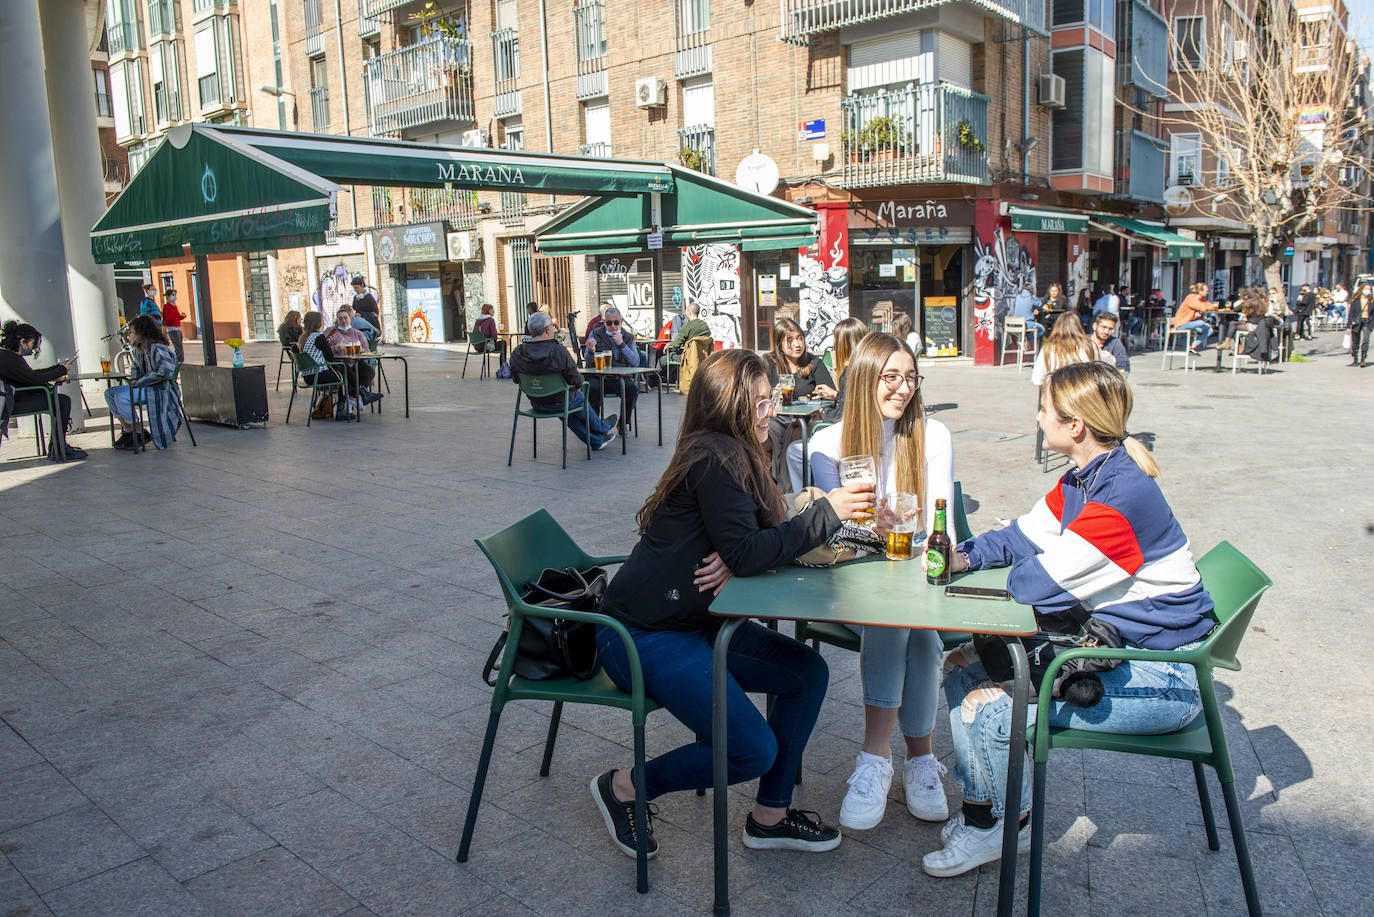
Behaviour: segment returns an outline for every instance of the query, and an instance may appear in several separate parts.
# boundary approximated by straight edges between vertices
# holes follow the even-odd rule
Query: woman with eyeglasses
[[[708,605],[731,575],[754,575],[785,563],[828,540],[846,519],[872,510],[875,498],[869,485],[840,486],[791,517],[773,480],[764,446],[776,405],[764,361],[750,350],[734,349],[714,353],[703,362],[688,393],[679,439],[667,469],[637,516],[640,539],[604,594],[601,611],[625,623],[637,649],[645,692],[699,737],[712,735],[712,646],[720,621],[709,616]],[[749,848],[820,852],[839,846],[840,834],[813,813],[790,808],[796,772],[817,718],[829,677],[822,656],[807,646],[751,620],[738,629],[729,649],[728,780],[733,784],[759,779],[756,802],[744,825],[743,842]],[[646,802],[672,792],[712,786],[712,746],[699,739],[648,760],[640,779]],[[617,848],[634,857],[640,830],[635,821],[636,782],[629,768],[608,770],[590,783],[593,797]],[[625,692],[631,689],[630,665],[625,647],[615,631],[599,627],[597,645],[606,674]],[[767,720],[745,693],[767,693],[777,698]],[[643,826],[650,857],[658,852],[651,823]]]
[[[953,455],[951,434],[943,424],[924,416],[915,356],[905,342],[891,334],[871,333],[863,339],[846,369],[848,395],[841,423],[818,432],[812,441],[810,455],[815,483],[823,489],[838,485],[841,457],[870,454],[878,468],[878,497],[899,492],[916,494],[927,525],[934,519],[936,499],[953,502]],[[933,755],[931,737],[934,726],[943,649],[936,631],[861,627],[860,667],[865,709],[864,738],[840,813],[840,826],[861,830],[875,827],[883,818],[894,771],[890,751],[892,728],[899,723],[906,747],[904,782],[907,808],[918,820],[942,821],[948,817],[948,806],[940,778],[945,769]],[[883,532],[889,522],[880,510],[876,527]],[[913,544],[924,542],[924,533],[913,534]]]

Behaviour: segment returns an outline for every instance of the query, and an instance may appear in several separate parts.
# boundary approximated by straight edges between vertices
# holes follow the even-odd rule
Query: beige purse
[[[883,551],[883,540],[869,528],[847,521],[841,527],[827,542],[812,549],[794,559],[795,565],[811,567],[828,567]],[[790,516],[797,516],[815,501],[826,496],[822,490],[813,486],[805,488],[799,493],[783,495]]]

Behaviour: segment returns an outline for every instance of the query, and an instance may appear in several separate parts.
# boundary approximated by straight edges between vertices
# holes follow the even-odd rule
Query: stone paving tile
[[[19,768],[0,775],[0,831],[8,831],[86,805],[88,801],[71,782],[48,763],[42,762]]]
[[[52,913],[37,892],[9,862],[7,858],[0,858],[0,905],[5,908],[6,917],[51,917]]]
[[[152,859],[144,858],[48,893],[44,899],[56,917],[127,917],[131,915],[174,915],[190,917],[207,913],[191,893]]]
[[[41,756],[21,737],[14,730],[4,726],[0,726],[0,775],[19,769],[28,767],[41,761]]]
[[[271,914],[275,917],[331,917],[349,912],[358,905],[352,897],[279,845],[249,856],[192,879],[186,886],[208,913],[222,916]]]
[[[141,858],[144,850],[94,806],[86,805],[0,834],[0,849],[39,893],[44,893]]]

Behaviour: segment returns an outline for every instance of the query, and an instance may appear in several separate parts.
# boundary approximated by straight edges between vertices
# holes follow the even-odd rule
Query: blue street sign
[[[822,118],[818,120],[804,121],[798,123],[798,137],[799,141],[821,140],[825,138],[825,122]]]

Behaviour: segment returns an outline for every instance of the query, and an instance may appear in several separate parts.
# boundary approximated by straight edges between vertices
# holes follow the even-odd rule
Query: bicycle
[[[129,337],[127,324],[121,324],[120,329],[101,338],[102,341],[110,341],[118,336],[121,343],[121,348],[114,356],[112,360],[112,369],[116,374],[129,375],[133,368],[135,357],[134,350]]]

